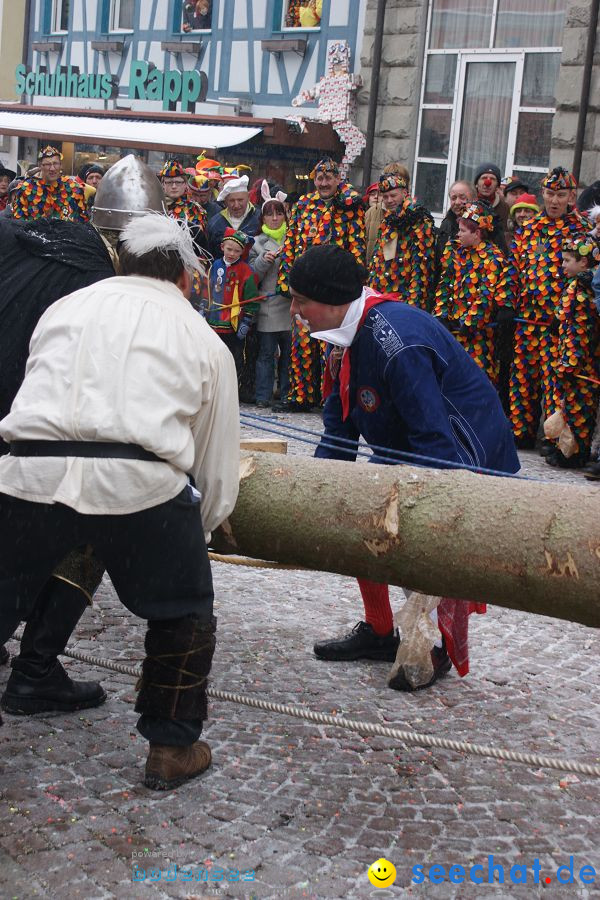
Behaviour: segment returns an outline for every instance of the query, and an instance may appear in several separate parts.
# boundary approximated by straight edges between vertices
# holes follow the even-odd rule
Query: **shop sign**
[[[133,59],[130,68],[128,98],[162,102],[163,110],[172,109],[174,104],[180,101],[182,111],[187,112],[190,104],[205,101],[208,85],[206,73],[196,70],[159,70],[150,63]],[[81,74],[76,66],[62,66],[53,73],[30,70],[22,63],[15,68],[17,95],[103,99],[107,100],[118,96],[119,86],[116,76],[109,74]]]

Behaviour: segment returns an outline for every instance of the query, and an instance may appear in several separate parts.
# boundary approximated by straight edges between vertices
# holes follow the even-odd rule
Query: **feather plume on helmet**
[[[195,271],[202,271],[202,265],[196,254],[190,228],[185,220],[174,219],[155,212],[149,212],[148,214],[132,219],[121,232],[121,240],[129,254],[140,257],[153,252],[162,253],[173,250],[180,258],[185,270],[191,273]]]

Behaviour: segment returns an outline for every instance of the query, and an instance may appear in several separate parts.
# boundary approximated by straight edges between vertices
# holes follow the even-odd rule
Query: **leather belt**
[[[10,455],[21,457],[74,457],[122,459],[165,462],[160,457],[138,445],[125,443],[94,441],[29,440],[10,442]]]

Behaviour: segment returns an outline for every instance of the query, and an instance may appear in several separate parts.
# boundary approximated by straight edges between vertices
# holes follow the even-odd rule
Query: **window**
[[[493,0],[434,0],[431,19],[430,34],[430,49],[473,48],[488,46],[493,12]]]
[[[187,0],[183,3],[182,12],[182,21],[181,30],[185,33],[201,30],[210,30],[212,17],[212,0]]]
[[[68,32],[70,0],[54,0],[52,10],[52,24],[51,28],[52,32]]]
[[[559,73],[565,18],[566,0],[429,0],[428,40],[425,61],[414,180],[416,197],[437,216],[441,216],[447,204],[447,191],[453,180],[465,178],[471,182],[479,163],[496,162],[504,175],[516,174],[535,191],[549,166],[552,123],[555,107],[555,89]]]
[[[498,0],[496,32],[494,46],[499,47],[561,47],[564,24],[566,0]]]
[[[110,25],[111,31],[133,30],[134,22],[135,0],[112,0],[111,19]]]
[[[321,23],[323,0],[284,0],[283,7],[282,24],[284,28],[319,28]]]

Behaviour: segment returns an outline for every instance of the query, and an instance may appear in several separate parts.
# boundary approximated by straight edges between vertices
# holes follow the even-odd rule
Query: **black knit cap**
[[[492,163],[486,163],[479,166],[475,174],[474,181],[473,183],[476,184],[480,177],[485,174],[490,174],[496,177],[498,183],[499,185],[502,177],[500,170],[498,166]]]
[[[367,273],[351,253],[334,244],[323,244],[310,246],[294,263],[289,276],[289,285],[297,293],[317,302],[333,306],[340,306],[351,302],[360,297]]]

